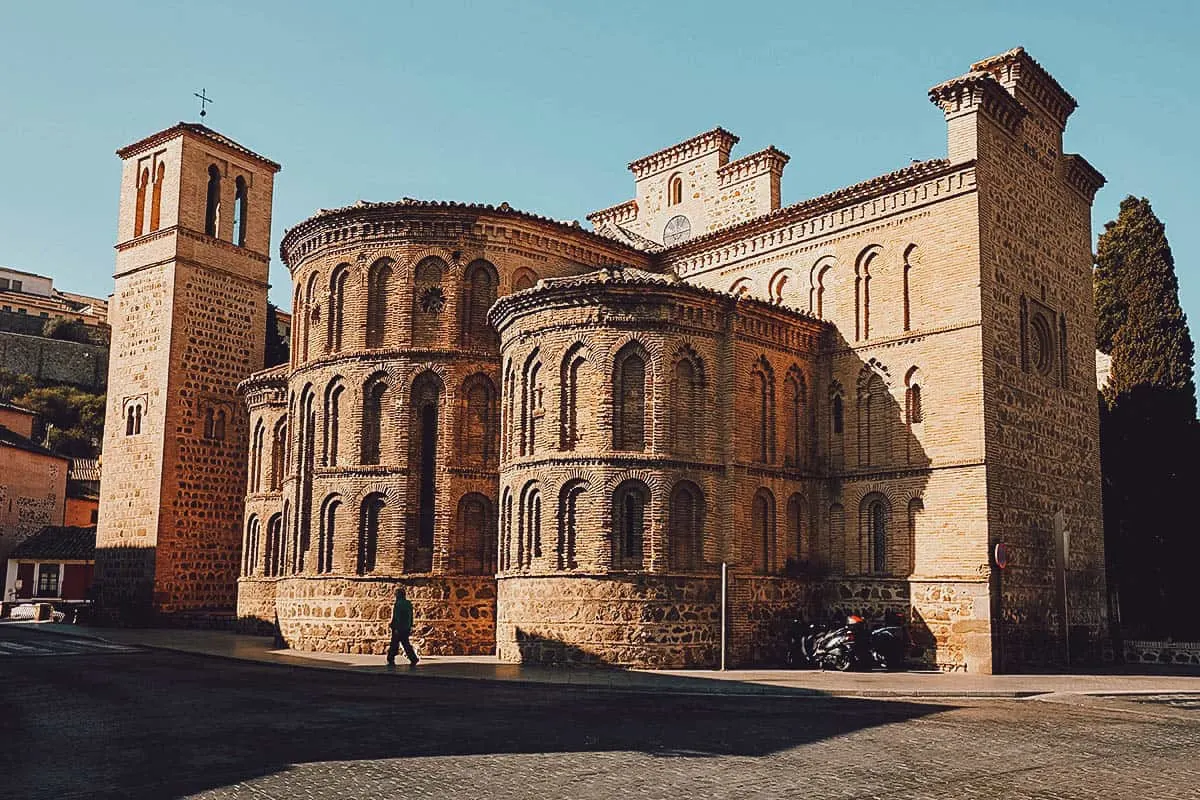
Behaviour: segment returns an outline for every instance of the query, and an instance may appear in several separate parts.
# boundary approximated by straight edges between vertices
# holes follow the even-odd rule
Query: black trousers
[[[393,629],[391,634],[391,638],[387,654],[387,661],[393,662],[401,645],[410,663],[414,663],[419,659],[410,642],[410,637],[411,633],[408,631],[400,631]]]

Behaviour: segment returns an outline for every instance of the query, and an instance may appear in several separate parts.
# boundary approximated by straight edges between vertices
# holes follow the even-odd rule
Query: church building
[[[780,181],[790,157],[773,147],[734,158],[738,137],[719,127],[631,162],[633,198],[589,214],[590,229],[501,206],[405,199],[321,211],[287,231],[279,251],[292,276],[291,361],[263,370],[271,191],[277,165],[204,126],[181,124],[120,151],[125,165],[97,566],[108,606],[165,617],[234,611],[244,624],[275,625],[296,649],[383,653],[394,588],[404,585],[416,609],[415,639],[426,654],[498,653],[502,661],[670,667],[716,666],[724,637],[730,665],[772,664],[782,654],[781,620],[901,611],[928,664],[974,672],[1012,671],[1089,654],[1107,634],[1095,375],[1090,208],[1104,177],[1061,143],[1075,100],[1020,47],[928,90],[948,125],[948,155],[785,207]]]

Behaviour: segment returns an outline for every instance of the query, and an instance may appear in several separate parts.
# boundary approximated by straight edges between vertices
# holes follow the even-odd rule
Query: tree
[[[87,344],[91,342],[87,326],[81,319],[69,320],[65,318],[57,317],[47,320],[43,327],[43,336],[54,339],[70,341]]]
[[[1180,634],[1180,627],[1164,629],[1162,623],[1195,624],[1189,617],[1175,613],[1187,600],[1191,572],[1200,554],[1200,545],[1191,534],[1191,516],[1182,505],[1200,482],[1196,463],[1197,424],[1195,420],[1194,347],[1178,297],[1178,281],[1164,226],[1145,198],[1127,197],[1121,204],[1118,219],[1107,224],[1099,240],[1094,284],[1097,309],[1097,347],[1112,352],[1112,368],[1101,411],[1101,450],[1104,484],[1104,509],[1110,585],[1120,594],[1124,624],[1149,635]]]

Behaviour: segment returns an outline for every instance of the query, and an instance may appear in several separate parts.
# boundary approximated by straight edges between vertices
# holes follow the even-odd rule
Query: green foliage
[[[0,371],[0,402],[7,402],[38,413],[34,434],[35,441],[44,441],[47,447],[58,454],[70,457],[97,457],[102,443],[106,400],[105,395],[97,395],[69,386],[38,386],[33,377]]]
[[[1165,229],[1146,199],[1127,197],[1121,204],[1118,219],[1107,224],[1099,240],[1094,284],[1097,309],[1097,347],[1112,353],[1112,372],[1101,402],[1101,450],[1106,547],[1110,588],[1119,596],[1123,628],[1145,636],[1195,635],[1200,629],[1193,616],[1177,613],[1190,599],[1191,574],[1200,556],[1200,541],[1192,533],[1191,519],[1181,502],[1200,484],[1196,455],[1200,442],[1200,427],[1195,420],[1194,347],[1178,297],[1178,283]]]
[[[91,341],[87,327],[81,320],[70,320],[63,318],[53,318],[47,320],[43,328],[43,336],[54,339],[85,343],[90,343]]]

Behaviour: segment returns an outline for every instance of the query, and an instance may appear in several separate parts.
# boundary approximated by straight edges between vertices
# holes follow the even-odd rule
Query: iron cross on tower
[[[214,102],[206,96],[206,91],[203,87],[200,93],[194,93],[194,96],[200,99],[201,105],[200,117],[203,118],[206,114],[206,104]]]

